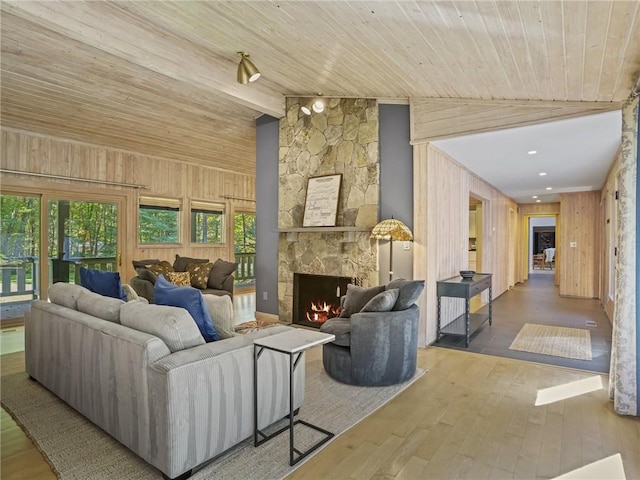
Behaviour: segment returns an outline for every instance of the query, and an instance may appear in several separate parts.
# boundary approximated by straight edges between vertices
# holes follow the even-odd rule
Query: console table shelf
[[[443,335],[461,336],[465,337],[466,347],[468,347],[471,335],[476,331],[487,321],[492,325],[492,274],[485,274],[481,273],[468,280],[465,280],[458,276],[443,280],[437,282],[437,333],[436,342],[439,342]],[[442,297],[448,297],[461,298],[465,299],[465,312],[446,325],[442,326],[441,321],[441,301]],[[474,296],[487,289],[489,290],[489,309],[488,314],[484,313],[470,313],[470,299]]]

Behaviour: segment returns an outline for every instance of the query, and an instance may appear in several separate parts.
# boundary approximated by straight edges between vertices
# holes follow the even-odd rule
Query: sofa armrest
[[[234,276],[232,275],[228,275],[225,279],[222,285],[224,290],[228,291],[232,299],[233,299],[234,286]]]
[[[290,327],[278,326],[176,352],[149,366],[150,404],[156,422],[152,434],[157,442],[158,460],[162,465],[159,469],[172,478],[218,455],[239,442],[253,435],[254,423],[254,350],[253,339],[288,331]],[[289,356],[268,350],[264,350],[258,361],[258,425],[263,428],[282,418],[289,413]],[[303,401],[305,380],[304,357],[295,370],[294,408],[300,407]]]
[[[154,286],[149,280],[142,279],[138,276],[136,276],[131,278],[129,284],[140,297],[147,299],[149,303],[154,303]]]

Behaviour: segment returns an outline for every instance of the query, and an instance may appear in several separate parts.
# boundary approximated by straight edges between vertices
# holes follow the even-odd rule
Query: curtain
[[[615,270],[616,280],[609,393],[614,403],[614,409],[619,414],[640,416],[638,404],[640,349],[638,344],[639,330],[637,311],[637,248],[636,244],[637,222],[636,198],[637,190],[638,124],[638,97],[627,101],[622,108],[622,145],[621,166],[618,176],[618,189],[619,195],[617,204],[618,226],[618,253]]]

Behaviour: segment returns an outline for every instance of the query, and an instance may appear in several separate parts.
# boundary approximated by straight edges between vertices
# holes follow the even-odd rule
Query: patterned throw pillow
[[[169,272],[164,276],[169,282],[177,286],[191,286],[191,280],[189,272]]]
[[[157,264],[151,265],[147,268],[157,276],[162,274],[166,276],[167,273],[174,272],[174,268],[168,261],[162,261]]]
[[[191,286],[201,289],[206,289],[210,273],[213,267],[213,263],[190,263],[186,268],[186,272],[190,273],[191,282]]]

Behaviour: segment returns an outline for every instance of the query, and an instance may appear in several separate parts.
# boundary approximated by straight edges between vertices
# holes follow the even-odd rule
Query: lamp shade
[[[411,231],[404,223],[397,219],[391,218],[392,219],[387,219],[380,222],[374,227],[371,233],[371,238],[376,239],[381,239],[401,241],[410,241],[414,239]]]

